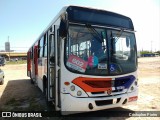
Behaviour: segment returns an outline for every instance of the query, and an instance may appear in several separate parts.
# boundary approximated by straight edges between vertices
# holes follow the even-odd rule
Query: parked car
[[[0,85],[3,85],[4,83],[4,74],[3,70],[0,69]]]
[[[0,66],[4,66],[6,63],[6,62],[5,58],[0,56]]]

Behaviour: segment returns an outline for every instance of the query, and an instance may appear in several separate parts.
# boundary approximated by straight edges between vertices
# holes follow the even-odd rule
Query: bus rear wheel
[[[46,103],[48,107],[52,105],[52,103],[53,102],[49,101],[48,96],[48,87],[47,86],[48,84],[46,76],[43,80],[43,94],[45,98],[46,102]]]
[[[34,82],[32,78],[30,80],[31,84],[34,84]]]
[[[45,97],[46,101],[48,101],[48,90],[47,83],[48,85],[47,80],[44,76],[43,81],[43,93]]]

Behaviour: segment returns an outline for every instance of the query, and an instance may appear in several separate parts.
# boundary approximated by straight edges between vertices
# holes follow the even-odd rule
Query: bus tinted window
[[[47,35],[45,35],[44,46],[44,57],[47,57]]]
[[[130,33],[125,31],[108,29],[101,28],[99,27],[95,27],[89,28],[85,26],[75,25],[70,25],[69,28],[69,36],[66,42],[66,55],[65,63],[66,61],[66,66],[70,71],[80,73],[91,75],[114,75],[125,74],[130,72],[134,72],[137,68],[136,59],[136,46],[134,33]],[[102,32],[105,36],[101,36]]]
[[[39,57],[43,57],[43,51],[44,41],[44,37],[42,37],[39,43],[39,47],[40,51],[39,53]]]
[[[132,22],[129,17],[122,16],[118,14],[105,11],[106,12],[102,11],[98,10],[99,11],[95,10],[86,9],[77,8],[72,6],[72,7],[68,9],[68,16],[70,21],[76,22],[80,22],[86,24],[86,23],[95,24],[105,25],[119,27],[130,29],[134,30]]]

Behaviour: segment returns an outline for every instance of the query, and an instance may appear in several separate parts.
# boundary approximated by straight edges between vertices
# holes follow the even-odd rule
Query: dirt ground
[[[44,99],[44,97],[40,89],[30,83],[30,79],[27,77],[26,68],[26,64],[21,64],[23,65],[7,65],[1,68],[5,73],[5,81],[4,85],[0,85],[0,111],[16,111],[14,110],[23,111],[45,111],[49,110]],[[120,110],[141,111],[160,111],[160,57],[150,57],[146,58],[138,58],[138,76],[139,80],[138,81],[139,89],[139,93],[137,105],[131,105],[125,106],[122,108],[120,108]],[[114,118],[114,117],[107,118],[111,120],[116,119],[120,120],[123,119],[131,120],[136,119],[143,119],[148,120],[152,119],[156,120],[160,120],[160,118],[156,117],[126,117],[127,115],[124,115],[125,117],[118,117]],[[103,117],[99,118],[98,119],[102,119],[106,120],[107,117]],[[102,111],[104,112],[104,116],[106,111]],[[63,119],[61,118],[55,118],[58,119]],[[97,119],[97,118],[92,118],[93,119]],[[69,119],[73,119],[71,118],[69,117]],[[78,118],[81,119],[83,118]]]

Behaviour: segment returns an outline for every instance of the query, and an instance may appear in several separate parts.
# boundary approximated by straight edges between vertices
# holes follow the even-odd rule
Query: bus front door
[[[56,110],[60,110],[60,104],[59,95],[60,97],[59,88],[59,67],[60,69],[59,64],[59,56],[60,56],[58,52],[60,50],[58,50],[59,48],[58,43],[59,45],[58,38],[59,38],[58,35],[58,26],[54,25],[54,28],[51,29],[50,32],[48,32],[48,60],[48,87],[49,85],[48,92],[48,97],[50,101],[53,101]],[[51,30],[53,29],[54,31]]]

